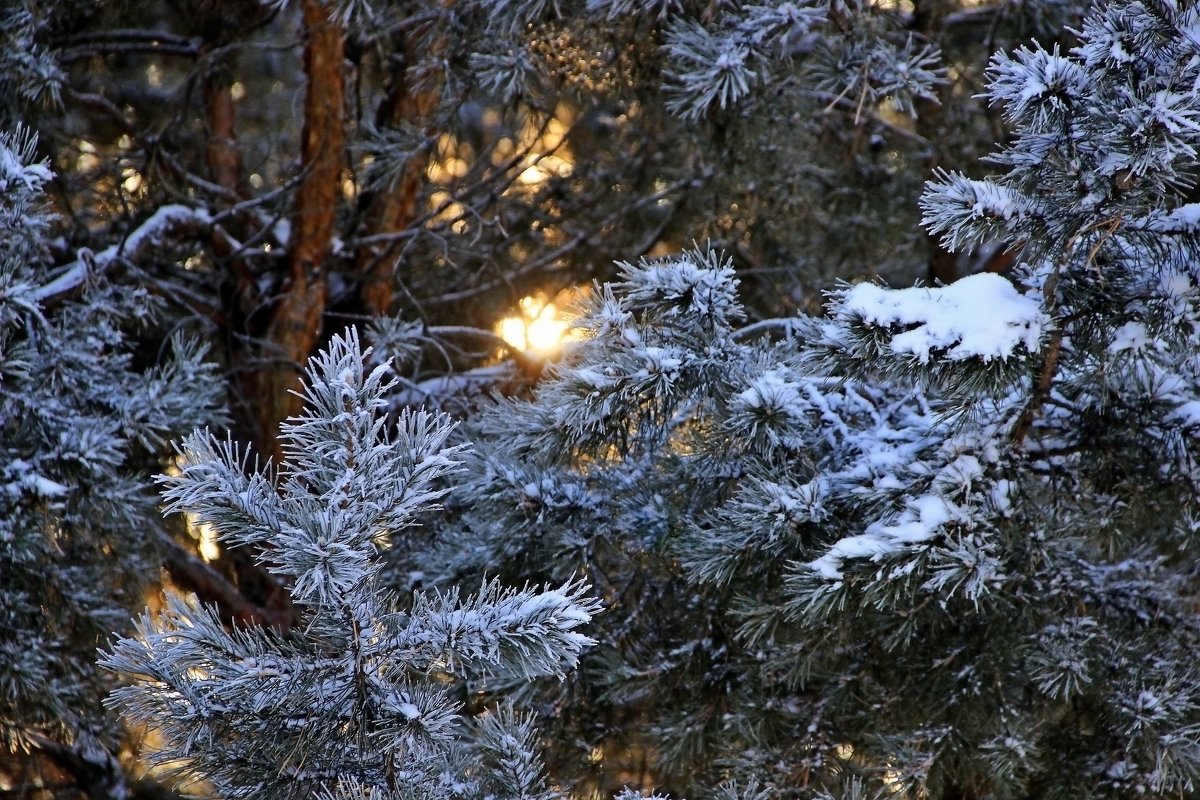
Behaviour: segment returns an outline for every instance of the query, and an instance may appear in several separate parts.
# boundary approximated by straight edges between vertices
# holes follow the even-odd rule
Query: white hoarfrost
[[[809,566],[824,578],[839,581],[842,577],[841,565],[845,559],[862,558],[877,559],[898,552],[908,545],[924,543],[936,536],[947,523],[964,522],[965,516],[962,511],[938,495],[927,494],[909,501],[907,506],[895,520],[889,523],[879,522],[871,524],[863,534],[844,538],[835,543],[824,556],[811,562]]]
[[[270,472],[249,472],[242,451],[199,430],[181,446],[180,474],[163,478],[168,509],[186,511],[218,532],[225,543],[256,546],[260,564],[285,579],[299,618],[287,641],[255,625],[230,632],[216,610],[177,599],[160,615],[139,618],[139,636],[119,638],[101,660],[103,667],[140,679],[116,691],[112,701],[134,721],[154,724],[166,743],[156,757],[204,776],[229,800],[294,798],[302,774],[306,796],[365,797],[368,793],[341,791],[351,781],[378,794],[402,770],[424,785],[425,800],[465,800],[447,790],[443,776],[476,786],[465,798],[531,797],[542,773],[530,732],[514,721],[475,726],[461,720],[455,693],[469,680],[527,681],[542,676],[564,677],[594,640],[579,631],[600,607],[578,580],[556,587],[511,589],[491,580],[476,595],[415,593],[401,610],[381,580],[383,540],[411,526],[451,490],[443,479],[456,472],[462,445],[446,444],[455,424],[446,416],[406,410],[387,426],[385,394],[393,388],[381,365],[368,372],[367,357],[351,329],[311,361],[303,394],[307,410],[280,426],[286,458]],[[479,739],[512,734],[508,765],[530,779],[514,784],[510,774],[467,765]],[[238,743],[252,739],[260,744],[247,754]]]

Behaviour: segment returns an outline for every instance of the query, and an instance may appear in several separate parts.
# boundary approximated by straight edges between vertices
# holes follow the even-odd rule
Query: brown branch
[[[1049,393],[1056,372],[1061,349],[1063,336],[1061,330],[1056,330],[1048,343],[1032,394],[1013,429],[1011,437],[1015,447],[1021,447]]]
[[[61,63],[68,64],[98,56],[116,54],[139,54],[174,55],[188,57],[195,57],[198,53],[198,48],[193,45],[174,45],[162,43],[148,43],[105,43],[75,47],[63,52],[58,58]]]
[[[106,97],[98,93],[82,92],[68,86],[65,90],[69,98],[76,102],[94,107],[100,111],[123,132],[131,134],[135,132],[134,124],[118,106]]]
[[[195,593],[201,602],[217,607],[219,618],[241,626],[258,625],[270,625],[281,631],[289,630],[294,621],[291,616],[258,606],[246,598],[239,589],[212,567],[194,555],[164,532],[160,531],[158,541],[163,553],[163,562],[173,582],[183,590]]]
[[[227,202],[235,203],[243,198],[242,183],[243,164],[236,142],[236,113],[231,87],[233,83],[224,65],[216,65],[206,72],[202,80],[206,144],[206,160],[212,184],[219,188]],[[213,249],[218,258],[223,261],[235,293],[235,301],[241,314],[246,315],[262,301],[252,269],[245,259],[244,246],[214,236]],[[245,238],[246,231],[239,218],[231,219],[238,236]]]
[[[56,38],[52,40],[53,46],[60,47],[86,44],[127,42],[158,43],[179,46],[191,45],[195,47],[195,41],[187,37],[163,31],[140,29],[109,29],[101,31],[78,33],[66,38]]]
[[[66,64],[99,56],[115,54],[151,54],[195,57],[201,53],[200,43],[196,40],[165,32],[145,30],[116,29],[92,33],[83,33],[61,41],[58,46],[63,48],[58,56],[60,62]]]
[[[1021,448],[1049,394],[1057,368],[1063,340],[1063,331],[1061,323],[1055,330],[1046,347],[1031,396],[1012,430],[1011,440],[1015,448]],[[1043,297],[1047,308],[1053,308],[1058,279],[1057,271],[1047,279],[1043,289]]]
[[[235,196],[240,196],[239,187],[242,170],[241,156],[236,146],[236,113],[228,74],[223,69],[215,69],[205,76],[202,89],[204,103],[206,130],[206,156],[211,177],[214,182]]]
[[[1062,320],[1049,341],[1031,397],[1013,429],[1012,440],[1015,447],[1021,447],[1050,391],[1057,368],[1063,340],[1063,326],[1067,320]],[[1086,233],[1096,230],[1102,231],[1100,238],[1092,244],[1085,258],[1085,263],[1094,266],[1096,257],[1102,247],[1114,236],[1124,222],[1123,216],[1119,214],[1086,226],[1071,237],[1066,249],[1067,254],[1073,252],[1076,242]],[[1043,289],[1043,300],[1047,309],[1054,308],[1059,273],[1057,268],[1047,279]]]

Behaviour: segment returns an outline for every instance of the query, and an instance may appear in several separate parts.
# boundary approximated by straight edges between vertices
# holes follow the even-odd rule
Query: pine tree
[[[212,220],[202,231],[183,230],[129,266],[182,317],[203,316],[218,332],[237,435],[269,453],[279,421],[295,411],[292,393],[306,358],[349,319],[400,313],[433,327],[454,328],[428,347],[425,375],[475,365],[495,352],[487,332],[524,299],[613,276],[612,261],[675,250],[693,239],[710,239],[734,257],[755,314],[777,314],[792,301],[814,306],[829,279],[869,274],[905,280],[939,255],[919,228],[916,200],[929,164],[960,165],[989,143],[997,125],[972,98],[988,43],[1060,38],[1083,4],[1070,0],[982,5],[958,0],[923,1],[912,14],[898,3],[816,0],[716,4],[705,0],[469,0],[449,4],[419,0],[211,0],[189,3],[12,2],[0,28],[0,113],[38,126],[60,175],[63,207],[72,209],[70,240],[105,249],[166,204],[183,204]]]
[[[35,126],[59,178],[50,185],[64,223],[60,240],[107,256],[123,275],[165,301],[166,327],[203,328],[221,367],[235,438],[273,454],[279,422],[298,411],[294,391],[307,358],[348,320],[399,317],[415,356],[405,367],[409,400],[451,407],[447,393],[518,390],[540,371],[537,361],[498,340],[494,325],[525,301],[614,276],[613,260],[670,252],[695,239],[708,239],[733,257],[752,320],[819,303],[819,290],[834,277],[881,275],[898,282],[928,271],[943,278],[987,255],[954,259],[933,246],[918,226],[917,197],[930,162],[961,167],[1003,127],[973,98],[990,43],[1061,39],[1083,3],[1063,0],[982,5],[962,0],[923,2],[761,2],[586,0],[466,0],[450,3],[421,0],[206,0],[192,3],[71,0],[12,0],[0,14],[0,116]],[[288,593],[240,552],[225,552],[186,586],[243,618],[289,624]]]
[[[100,705],[112,682],[95,667],[95,649],[112,630],[126,629],[131,611],[143,603],[142,590],[156,578],[161,533],[149,476],[159,468],[165,438],[197,424],[219,419],[215,370],[204,360],[204,349],[178,336],[162,344],[156,363],[135,352],[136,333],[152,323],[157,304],[144,290],[111,282],[104,273],[116,254],[81,252],[76,261],[54,271],[48,245],[56,220],[46,204],[45,186],[53,177],[45,162],[36,157],[37,137],[28,130],[19,128],[0,139],[0,752],[34,751],[68,773],[87,774],[97,791],[121,789],[124,774],[113,758],[122,730]]]
[[[63,78],[60,66],[41,39],[45,20],[31,1],[7,2],[0,12],[0,27],[3,44],[0,55],[0,126],[9,129],[20,120],[11,118],[24,103],[58,102],[61,98],[60,91]]]
[[[1010,274],[973,274],[947,286],[891,289],[867,282],[832,292],[827,314],[743,325],[730,263],[703,251],[625,266],[621,282],[596,289],[580,320],[586,335],[529,399],[503,402],[483,419],[470,503],[437,552],[399,554],[430,577],[495,568],[511,581],[586,573],[609,606],[577,679],[539,696],[559,712],[555,765],[567,780],[601,785],[639,753],[650,761],[645,783],[705,797],[730,777],[773,796],[1000,798],[1193,797],[1200,791],[1200,687],[1194,558],[1200,474],[1196,453],[1200,388],[1196,173],[1200,128],[1194,8],[1166,2],[1112,0],[1086,18],[1071,54],[1031,46],[992,59],[989,92],[1017,133],[996,159],[1004,171],[987,181],[943,173],[922,199],[928,226],[954,247],[998,241],[1018,253]]]
[[[174,599],[162,615],[142,615],[138,636],[118,639],[101,663],[136,681],[113,694],[113,700],[132,720],[154,726],[166,743],[152,758],[212,783],[224,798],[553,798],[537,759],[537,733],[530,720],[502,704],[467,718],[462,712],[464,693],[481,681],[519,682],[568,672],[592,640],[578,630],[597,608],[579,581],[566,581],[558,588],[509,590],[487,581],[477,594],[417,594],[403,602],[379,583],[380,551],[401,538],[451,490],[444,479],[455,473],[465,446],[447,444],[455,426],[443,415],[405,411],[391,432],[383,396],[391,387],[383,365],[368,370],[353,330],[312,361],[307,374],[304,413],[282,426],[284,463],[250,471],[247,457],[237,445],[197,431],[181,445],[181,474],[163,479],[169,510],[186,511],[213,527],[228,545],[251,547],[267,570],[286,581],[302,619],[289,633],[261,626],[228,628],[212,608]]]
[[[169,502],[221,528],[233,595],[273,577],[245,615],[177,601],[106,658],[138,681],[117,702],[168,735],[163,752],[230,796],[367,795],[612,794],[623,782],[699,797],[943,798],[1194,797],[1200,764],[1195,573],[1198,408],[1196,10],[1169,0],[1113,0],[1079,23],[1077,3],[765,3],[494,0],[445,4],[388,0],[110,4],[10,2],[0,17],[0,112],[37,121],[60,178],[52,185],[22,136],[5,143],[0,318],[3,478],[0,730],[9,746],[28,746],[96,775],[96,791],[124,792],[92,662],[97,632],[118,628],[160,558],[134,558],[160,522],[132,478],[179,427],[201,423],[213,376],[189,345],[157,372],[125,336],[149,301],[102,278],[124,276],[166,298],[174,321],[203,315],[219,338],[243,437],[271,453],[304,360],[345,319],[402,311],[372,326],[381,345],[414,357],[393,388],[340,338],[309,375],[317,410],[288,424],[286,458],[274,471],[253,469],[237,447],[203,435],[187,440],[184,477],[168,481]],[[477,451],[453,451],[446,420],[401,409],[456,387],[486,388],[539,373],[532,358],[497,364],[491,321],[523,296],[611,275],[582,310],[585,337],[528,397],[500,401],[464,426]],[[921,275],[928,270],[953,284],[895,290],[866,282],[833,291],[826,316],[769,319],[833,277]],[[413,474],[355,472],[389,464],[397,441],[445,469],[408,504],[388,495]],[[973,101],[979,44],[1023,41],[1033,32],[1042,40],[993,59],[986,75],[997,120]],[[588,630],[600,643],[567,672],[584,641],[575,630],[593,610],[577,581],[588,582],[608,609]],[[546,602],[556,623],[534,633],[493,630]],[[37,192],[53,185],[68,227],[51,243]],[[1009,130],[992,178],[960,163]],[[256,625],[273,589],[294,598],[278,629]],[[639,261],[705,235],[719,248]],[[930,164],[969,170],[940,172],[919,206],[912,201]],[[546,780],[534,754],[537,727],[550,735]],[[919,213],[958,256],[940,251],[913,222]],[[469,466],[462,491],[444,494],[456,458]]]

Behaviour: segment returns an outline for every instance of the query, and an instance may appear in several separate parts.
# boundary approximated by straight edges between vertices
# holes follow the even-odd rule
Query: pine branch
[[[290,615],[256,605],[247,599],[243,593],[212,567],[191,553],[163,531],[159,530],[159,547],[163,550],[164,563],[173,581],[183,590],[195,593],[202,601],[216,607],[221,618],[238,625],[268,625],[282,632],[289,630],[296,621],[294,609]]]
[[[1026,438],[1030,432],[1043,404],[1050,393],[1058,367],[1063,341],[1063,333],[1061,327],[1053,331],[1045,347],[1042,362],[1038,370],[1032,393],[1013,428],[1010,437],[1012,444],[1018,448],[1023,447]]]
[[[76,296],[86,282],[100,276],[116,262],[123,259],[135,262],[145,257],[148,252],[163,245],[166,238],[197,234],[206,229],[212,219],[206,211],[181,205],[167,205],[161,207],[117,244],[110,246],[98,252],[83,250],[75,261],[60,268],[57,277],[39,287],[34,293],[34,297],[45,306],[53,306],[68,298]]]

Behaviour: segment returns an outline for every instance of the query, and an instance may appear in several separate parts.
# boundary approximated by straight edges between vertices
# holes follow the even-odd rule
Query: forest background
[[[1191,797],[1200,785],[1200,712],[1195,585],[1197,386],[1197,19],[1189,3],[934,0],[808,2],[265,0],[5,0],[0,35],[0,177],[5,191],[0,274],[0,487],[0,797],[614,796],[624,787],[694,797]],[[872,285],[943,287],[871,295]],[[247,757],[247,741],[282,743]]]

